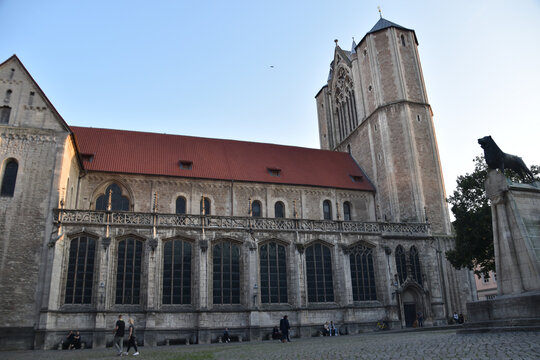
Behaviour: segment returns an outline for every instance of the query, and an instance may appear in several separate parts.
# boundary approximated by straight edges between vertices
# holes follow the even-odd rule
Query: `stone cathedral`
[[[422,74],[415,32],[381,18],[350,51],[336,45],[327,82],[316,95],[321,150],[259,143],[129,131],[69,126],[15,54],[0,65],[0,349],[25,348],[54,349],[70,330],[79,330],[87,347],[111,347],[114,324],[119,313],[136,320],[139,344],[151,346],[179,343],[207,343],[217,341],[226,326],[239,341],[267,339],[284,314],[289,317],[294,337],[317,336],[325,321],[335,321],[342,335],[374,330],[378,321],[385,321],[393,328],[412,326],[418,312],[423,313],[427,327],[445,324],[453,311],[466,312],[465,303],[475,297],[471,273],[452,269],[443,253],[454,246],[432,116]]]

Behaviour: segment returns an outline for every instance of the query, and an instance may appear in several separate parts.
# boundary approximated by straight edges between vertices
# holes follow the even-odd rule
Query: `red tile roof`
[[[90,162],[87,156],[83,156],[83,167],[89,171],[123,173],[240,181],[329,187],[360,190],[375,191],[373,186],[351,156],[347,153],[271,144],[164,134],[71,126],[82,155],[94,155]],[[193,162],[191,170],[179,168],[179,161]],[[279,169],[279,176],[271,176],[268,169]],[[351,176],[362,176],[362,181],[354,182]]]

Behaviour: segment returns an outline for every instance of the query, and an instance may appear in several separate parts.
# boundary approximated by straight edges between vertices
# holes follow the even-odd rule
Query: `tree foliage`
[[[495,270],[491,209],[485,193],[484,185],[487,175],[487,166],[482,155],[474,158],[475,168],[473,172],[458,177],[456,189],[447,201],[451,204],[451,210],[455,218],[453,224],[456,234],[456,248],[446,252],[446,257],[453,266],[458,269],[466,267],[470,270],[474,270],[477,275],[483,274],[487,277],[490,270]],[[518,181],[519,177],[511,171],[506,171],[505,175],[513,181]],[[537,176],[540,172],[540,167],[533,165],[530,170]]]

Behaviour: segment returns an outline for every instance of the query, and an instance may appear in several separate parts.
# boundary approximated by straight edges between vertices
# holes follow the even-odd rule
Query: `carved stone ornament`
[[[199,243],[200,248],[202,252],[206,252],[208,248],[208,241],[206,240],[200,240]]]
[[[303,254],[305,249],[305,245],[300,243],[295,243],[296,248],[299,253],[302,254]]]
[[[158,245],[158,239],[156,238],[152,238],[148,240],[148,247],[154,252]]]
[[[348,254],[350,253],[350,249],[348,245],[344,244],[341,244],[339,245],[344,254]]]
[[[105,250],[108,248],[111,242],[111,238],[109,237],[104,237],[102,240],[102,245]]]

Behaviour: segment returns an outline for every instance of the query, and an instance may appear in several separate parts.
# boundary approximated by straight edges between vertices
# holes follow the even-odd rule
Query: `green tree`
[[[466,267],[478,275],[483,274],[487,277],[490,270],[495,270],[491,209],[485,193],[484,185],[488,168],[482,155],[474,158],[475,168],[473,172],[458,177],[456,189],[448,200],[455,218],[453,224],[456,234],[456,248],[446,252],[446,257],[453,266],[458,269]],[[513,181],[518,181],[519,177],[513,172],[507,170],[505,175]],[[531,170],[534,175],[540,174],[540,166],[532,165]]]

